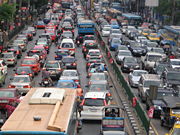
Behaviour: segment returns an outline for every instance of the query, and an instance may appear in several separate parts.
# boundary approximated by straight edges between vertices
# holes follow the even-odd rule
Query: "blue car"
[[[110,50],[113,51],[117,50],[118,46],[122,45],[121,44],[121,40],[118,38],[112,38],[110,42]]]
[[[59,88],[78,88],[78,85],[72,80],[58,80],[56,87]]]
[[[112,29],[119,29],[120,27],[117,21],[111,21],[110,24]]]
[[[61,59],[65,56],[69,56],[70,55],[70,51],[69,50],[61,49],[57,49],[59,50],[55,51],[56,56],[55,54],[55,60],[63,60]]]

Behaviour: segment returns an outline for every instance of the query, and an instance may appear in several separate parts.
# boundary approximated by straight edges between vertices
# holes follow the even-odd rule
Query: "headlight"
[[[124,65],[124,67],[129,67],[126,65]]]
[[[139,68],[139,65],[138,65],[136,66],[135,67],[135,68]]]
[[[154,105],[154,108],[158,110],[162,110],[161,106],[157,105]]]

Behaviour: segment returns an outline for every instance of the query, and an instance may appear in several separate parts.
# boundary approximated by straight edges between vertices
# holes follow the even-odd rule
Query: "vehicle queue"
[[[101,52],[99,46],[98,42],[95,36],[95,22],[83,18],[83,11],[80,5],[80,11],[75,11],[72,9],[66,9],[63,13],[60,9],[53,10],[54,8],[48,10],[44,18],[39,18],[35,24],[19,34],[17,36],[3,53],[1,57],[2,61],[2,72],[6,77],[8,74],[7,69],[15,66],[14,75],[10,78],[10,82],[7,88],[0,89],[1,123],[2,125],[0,134],[66,134],[68,135],[77,134],[82,126],[82,120],[102,120],[102,109],[106,106],[111,105],[112,97],[111,87],[109,83],[108,70]],[[110,107],[109,111],[109,116],[107,120],[110,119],[114,120],[115,115],[110,115],[112,112],[117,115],[118,118],[113,122],[109,121],[109,125],[103,125],[107,127],[106,131],[101,130],[101,134],[108,134],[121,132],[121,134],[126,134],[127,132],[124,127],[124,116],[120,114],[118,106],[114,106],[114,111]],[[81,85],[80,75],[82,71],[78,71],[77,66],[76,52],[78,47],[75,43],[79,42],[74,40],[76,34],[75,32],[76,28],[75,25],[77,25],[78,33],[78,39],[81,39],[82,54],[87,62],[85,67],[87,72],[88,84],[84,87],[88,90],[84,91]],[[56,48],[54,51],[55,55],[52,60],[46,59],[51,51],[52,46]],[[76,24],[73,20],[76,13],[79,20],[84,19],[80,24],[78,20]],[[29,47],[31,41],[37,36],[37,38],[33,46]],[[35,79],[42,73],[42,80],[38,80],[38,84]],[[12,119],[17,119],[16,124],[12,124]],[[17,68],[18,59],[22,59],[19,66]],[[43,31],[39,35],[35,35],[39,30]],[[5,76],[2,84],[2,86],[5,82]],[[63,114],[67,111],[67,117]],[[18,115],[23,116],[20,120]],[[29,122],[25,121],[28,119],[32,119]],[[39,126],[35,125],[41,121]],[[48,127],[45,126],[48,121]],[[48,77],[43,77],[43,75],[47,76],[48,73]],[[82,101],[79,103],[78,99]],[[21,110],[25,110],[22,113]],[[57,116],[60,119],[56,119]]]

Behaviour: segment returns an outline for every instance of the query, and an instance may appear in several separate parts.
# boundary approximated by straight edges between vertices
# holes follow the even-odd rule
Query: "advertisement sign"
[[[159,5],[159,0],[145,0],[145,6],[150,7],[158,7]]]
[[[148,116],[149,118],[153,118],[154,110],[154,106],[151,106],[148,112]]]

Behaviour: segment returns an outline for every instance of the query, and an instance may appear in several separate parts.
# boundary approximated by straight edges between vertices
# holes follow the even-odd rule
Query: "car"
[[[41,66],[37,59],[34,57],[25,57],[22,61],[21,66],[30,66],[36,75],[40,72],[41,68]]]
[[[92,56],[88,58],[90,59],[87,60],[86,66],[86,69],[88,69],[92,62],[93,63],[103,63],[105,61],[101,58],[96,56]]]
[[[75,53],[75,45],[73,40],[68,38],[64,38],[66,39],[63,39],[58,47],[58,49],[65,49],[70,51],[71,55],[73,55],[74,57]]]
[[[149,40],[144,36],[140,35],[140,36],[135,37],[135,41],[137,42],[141,42],[143,40]]]
[[[63,70],[59,61],[47,61],[44,65],[43,70],[47,70],[50,74],[50,76],[52,79],[56,78],[54,79],[59,79],[60,76]]]
[[[51,39],[51,41],[56,41],[57,35],[57,34],[56,30],[52,29],[48,29],[47,31],[46,29],[46,33],[48,33],[50,35]]]
[[[172,69],[180,68],[180,59],[170,59],[169,62],[170,67],[174,68]]]
[[[103,27],[102,32],[102,36],[104,37],[108,37],[110,35],[111,27]]]
[[[101,72],[107,72],[107,68],[105,63],[91,63],[87,71],[88,72],[88,76],[86,77],[90,77],[92,73]]]
[[[131,56],[129,57],[124,57],[123,61],[122,62],[121,68],[122,72],[127,72],[128,73],[134,70],[140,69],[140,67],[139,63],[138,63],[136,58]]]
[[[7,69],[8,69],[6,64],[4,60],[2,59],[0,59],[0,71],[1,71],[6,74],[7,74]]]
[[[134,42],[129,45],[128,46],[129,50],[131,51],[132,55],[137,57],[140,56],[138,57],[146,55],[147,51],[146,48],[145,48],[140,44],[142,43]]]
[[[108,75],[106,73],[102,72],[100,73],[92,73],[89,79],[89,85],[90,85],[92,81],[97,81],[101,80],[108,81]]]
[[[150,41],[159,43],[160,41],[160,36],[156,33],[150,33],[148,36],[148,38]]]
[[[139,81],[142,74],[147,74],[149,73],[145,70],[133,70],[133,71],[129,73],[128,77],[128,81],[131,87],[136,87],[137,89]]]
[[[27,28],[27,30],[32,32],[33,36],[37,35],[36,34],[36,29],[34,27],[30,26]]]
[[[118,46],[117,50],[116,48],[116,53],[120,50],[129,50],[127,46],[125,45],[120,45],[122,46]]]
[[[63,60],[61,59],[65,56],[70,56],[70,54],[71,54],[69,50],[61,49],[57,49],[59,50],[55,51],[56,56],[55,54],[55,60]]]
[[[116,52],[115,57],[116,61],[118,64],[122,64],[122,62],[124,58],[124,57],[128,57],[132,56],[132,55],[131,51],[127,50],[120,50]]]
[[[86,59],[87,61],[90,57],[95,56],[102,58],[102,55],[99,49],[90,49],[87,54],[86,57]]]
[[[21,51],[26,51],[27,49],[27,44],[23,39],[19,40],[21,39],[17,39],[13,41],[12,46],[18,46],[23,50]]]
[[[27,66],[21,66],[17,67],[15,70],[14,68],[15,74],[16,75],[28,75],[33,78],[34,78],[34,73],[31,67]]]
[[[52,42],[50,33],[43,33],[39,35],[39,38],[46,38],[51,46]]]
[[[61,35],[61,39],[68,38],[73,39],[73,33],[70,31],[63,31],[63,33]]]
[[[159,61],[161,62],[156,62],[153,69],[153,73],[157,74],[161,76],[163,72],[166,67],[169,67],[169,64],[167,62]]]
[[[113,51],[117,50],[118,46],[120,46],[122,42],[121,41],[119,38],[112,38],[110,41],[109,47],[110,45],[110,50]]]
[[[110,24],[113,29],[119,29],[120,28],[118,23],[117,20],[113,19],[111,19]]]
[[[136,30],[135,26],[127,26],[125,30],[125,35],[128,36],[129,36],[129,35],[132,31],[136,31],[137,29]]]
[[[21,58],[22,54],[22,49],[18,46],[11,46],[9,47],[8,47],[7,51],[10,52],[14,52],[17,56],[17,58]]]
[[[37,47],[39,45],[43,45],[44,49],[48,52],[46,53],[49,53],[50,45],[47,38],[39,38],[36,43]]]
[[[90,49],[98,49],[98,45],[95,41],[89,40],[90,41],[86,40],[83,44],[82,48],[82,52],[84,56],[84,58],[85,58],[87,54]]]
[[[75,57],[71,56],[66,56],[62,58],[62,66],[66,69],[76,69],[77,67],[77,65]]]
[[[10,79],[11,81],[8,86],[8,88],[17,88],[19,92],[23,93],[27,93],[33,86],[34,88],[35,83],[29,75],[17,75]]]
[[[81,107],[82,108],[81,115],[81,119],[84,120],[102,120],[102,110],[104,106],[105,108],[105,106],[110,104],[110,100],[108,94],[108,92],[86,92],[86,93],[82,102]]]
[[[78,71],[76,70],[69,70],[65,69],[65,71],[64,69],[61,75],[59,80],[72,80],[79,85],[80,84],[80,80]]]
[[[151,51],[152,48],[160,46],[157,44],[159,43],[149,41],[145,44],[147,51]]]
[[[28,43],[28,39],[27,35],[23,34],[18,34],[16,38],[18,40],[22,40],[27,44]]]
[[[15,66],[17,63],[17,55],[13,52],[3,52],[2,54],[2,58],[6,64],[6,65],[10,66],[8,65],[12,66]]]
[[[108,43],[109,45],[112,38],[117,38],[121,40],[122,38],[122,34],[112,33],[113,34],[110,34],[108,39]]]
[[[27,35],[28,39],[28,41],[32,41],[33,39],[33,35],[32,31],[28,30],[24,30],[23,32],[22,30],[22,34]]]
[[[152,47],[151,50],[153,52],[160,53],[162,56],[162,60],[166,60],[166,56],[167,57],[163,49],[164,48],[158,47]]]
[[[141,34],[144,36],[148,36],[151,32],[152,33],[151,29],[143,29]]]
[[[92,41],[92,42],[96,43],[96,39],[94,35],[85,35],[83,39],[84,39],[84,42]]]
[[[38,29],[44,29],[46,25],[43,21],[37,21],[37,23],[35,23],[35,27]]]

